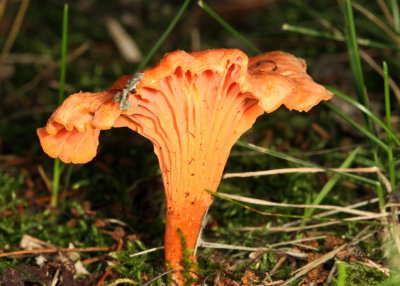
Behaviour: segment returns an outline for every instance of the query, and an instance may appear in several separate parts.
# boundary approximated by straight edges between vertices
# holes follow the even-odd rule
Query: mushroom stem
[[[203,217],[212,202],[212,195],[205,190],[216,191],[232,146],[241,135],[252,126],[256,119],[263,111],[256,100],[247,93],[242,93],[238,85],[235,81],[239,77],[240,65],[231,65],[222,76],[209,70],[196,74],[192,74],[179,68],[171,75],[161,80],[159,84],[159,89],[141,88],[139,94],[134,95],[131,99],[132,106],[136,106],[132,114],[123,115],[125,122],[119,121],[117,126],[127,126],[152,141],[161,168],[167,204],[165,243],[165,255],[167,264],[174,270],[173,278],[179,285],[183,285],[185,280],[182,274],[184,253],[182,249],[182,240],[178,233],[179,228],[185,238],[187,251],[192,253],[189,258],[191,262],[196,263],[194,252],[201,227]]]
[[[196,208],[196,212],[189,211],[188,209],[180,209],[175,207],[171,207],[171,202],[168,202],[166,218],[165,243],[165,258],[167,263],[172,269],[176,270],[172,275],[172,279],[179,285],[183,285],[185,281],[184,276],[187,276],[182,271],[190,271],[189,275],[197,279],[196,271],[197,259],[194,251],[200,231],[203,218],[210,204],[205,204],[198,200],[197,200],[190,206]],[[188,267],[187,262],[191,263],[188,269]],[[184,238],[185,242],[182,241]]]

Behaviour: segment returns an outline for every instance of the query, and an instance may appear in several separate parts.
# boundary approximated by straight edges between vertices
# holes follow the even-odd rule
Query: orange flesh
[[[305,62],[291,55],[280,52],[271,52],[249,59],[239,50],[228,50],[220,49],[189,54],[179,51],[166,55],[159,65],[149,70],[144,71],[145,75],[136,88],[137,93],[128,97],[132,108],[128,111],[120,111],[113,99],[115,93],[123,88],[129,77],[122,77],[113,84],[112,90],[94,94],[90,93],[81,93],[70,96],[49,120],[46,127],[37,130],[43,148],[49,156],[58,157],[66,162],[83,163],[90,161],[96,154],[99,131],[115,127],[128,127],[152,141],[161,168],[167,203],[167,214],[165,238],[165,258],[174,270],[182,270],[182,249],[177,230],[181,230],[186,239],[188,250],[194,250],[204,214],[212,202],[212,196],[204,190],[216,191],[224,168],[232,146],[241,135],[252,126],[258,116],[264,112],[271,112],[284,103],[289,109],[307,110],[322,100],[327,100],[332,96],[323,87],[313,82],[306,72]],[[174,272],[173,278],[179,285],[183,285],[184,280],[181,272]],[[191,258],[194,263],[197,259],[192,254]]]
[[[232,146],[245,130],[249,129],[263,110],[258,106],[258,102],[249,94],[242,94],[236,81],[238,75],[235,71],[242,67],[234,65],[222,75],[207,70],[199,74],[193,74],[189,71],[184,72],[180,67],[173,74],[161,80],[159,89],[141,88],[140,95],[136,95],[132,101],[137,107],[132,115],[121,115],[127,119],[127,127],[133,125],[136,131],[152,141],[156,155],[158,156],[164,184],[167,202],[167,216],[165,242],[165,251],[166,259],[171,265],[173,269],[179,269],[182,255],[181,242],[176,232],[179,227],[186,238],[188,248],[194,250],[203,216],[212,201],[212,196],[204,190],[216,191]]]

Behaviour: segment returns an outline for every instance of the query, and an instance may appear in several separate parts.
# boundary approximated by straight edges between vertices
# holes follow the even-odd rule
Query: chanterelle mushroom
[[[182,248],[178,228],[185,235],[188,249],[194,250],[203,217],[212,202],[212,197],[205,189],[216,191],[232,146],[241,135],[252,126],[258,116],[266,112],[272,112],[283,104],[290,109],[306,111],[322,100],[329,100],[332,95],[323,87],[315,83],[306,73],[305,61],[290,54],[278,51],[266,53],[249,59],[244,53],[236,49],[217,49],[190,53],[178,51],[165,55],[157,66],[144,71],[144,75],[136,76],[134,83],[135,93],[130,93],[127,104],[120,111],[120,104],[115,102],[114,95],[118,101],[126,97],[126,91],[122,92],[130,76],[120,78],[108,91],[97,93],[76,93],[67,98],[64,102],[53,114],[44,128],[39,128],[37,132],[44,150],[50,157],[58,157],[66,163],[85,163],[91,160],[96,154],[99,132],[114,127],[128,127],[152,141],[161,168],[167,204],[165,243],[165,260],[175,270],[182,269]],[[178,284],[183,284],[183,278],[180,271],[176,271],[172,276]],[[196,263],[196,257],[192,253],[191,260]]]

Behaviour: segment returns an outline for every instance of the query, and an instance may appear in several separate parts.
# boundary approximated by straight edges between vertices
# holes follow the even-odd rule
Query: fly
[[[125,86],[122,91],[115,94],[114,98],[115,102],[120,103],[119,105],[119,109],[123,111],[129,110],[131,106],[130,102],[128,101],[128,97],[129,93],[135,94],[136,92],[135,88],[139,83],[142,78],[144,78],[144,74],[143,72],[139,72],[132,76],[127,82]]]

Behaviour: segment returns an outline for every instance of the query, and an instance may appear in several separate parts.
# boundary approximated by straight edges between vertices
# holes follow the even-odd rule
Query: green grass
[[[397,0],[385,1],[391,19],[375,4],[367,3],[365,7],[396,35],[397,39],[387,34],[361,12],[353,8],[351,0],[338,0],[338,5],[301,1],[271,4],[259,14],[257,9],[235,14],[204,2],[187,0],[177,4],[160,1],[141,3],[121,8],[124,4],[98,2],[96,7],[84,8],[70,4],[68,25],[68,5],[54,4],[45,10],[32,1],[11,53],[31,53],[38,57],[33,65],[12,64],[16,73],[0,87],[6,108],[0,106],[0,152],[16,157],[0,157],[0,253],[18,250],[21,237],[27,234],[65,248],[71,241],[76,247],[117,246],[115,234],[123,228],[124,248],[108,253],[100,261],[86,265],[90,273],[103,273],[110,264],[115,275],[107,278],[107,284],[117,279],[129,279],[129,283],[162,285],[168,281],[162,250],[131,257],[135,253],[163,245],[164,215],[165,207],[159,170],[151,145],[134,136],[128,138],[124,130],[113,130],[103,136],[99,158],[86,165],[69,168],[44,156],[35,137],[35,128],[43,126],[52,109],[58,92],[58,105],[65,95],[80,90],[105,90],[117,76],[134,72],[156,64],[164,53],[178,49],[190,50],[193,35],[200,32],[201,48],[237,47],[256,54],[273,49],[282,49],[305,58],[313,70],[322,55],[339,59],[345,52],[349,60],[344,66],[353,76],[346,80],[343,91],[335,82],[324,82],[340,103],[320,105],[307,114],[279,110],[260,119],[255,125],[234,147],[226,167],[226,173],[301,167],[323,168],[327,174],[306,174],[296,173],[222,180],[219,191],[246,197],[292,204],[336,205],[345,207],[360,201],[379,198],[379,204],[367,204],[362,210],[379,213],[389,201],[390,193],[399,187],[400,144],[399,131],[392,127],[399,115],[398,100],[389,88],[389,76],[399,83],[398,45],[400,26]],[[209,212],[209,222],[202,238],[206,241],[246,247],[263,247],[319,234],[328,234],[350,242],[365,229],[369,235],[358,244],[363,253],[355,256],[356,263],[336,258],[324,263],[323,270],[329,271],[337,264],[330,285],[398,285],[399,271],[392,262],[400,255],[392,240],[396,234],[392,221],[383,219],[345,221],[347,215],[339,213],[326,217],[319,216],[324,210],[258,206],[257,208],[224,198],[218,194]],[[251,270],[261,279],[268,279],[264,274],[272,269],[283,255],[272,247],[269,252],[251,253],[234,248],[228,249],[199,248],[198,255],[202,276],[209,284],[216,279],[230,279],[240,283],[246,270]],[[103,14],[95,11],[103,11],[120,20],[146,55],[140,63],[126,63],[110,40],[102,23]],[[274,280],[287,280],[305,261],[288,257],[272,276]],[[341,223],[331,226],[293,231],[273,231],[278,226],[289,228],[327,222],[332,219]],[[331,169],[339,167],[378,167],[380,173],[348,173]],[[51,199],[39,204],[36,199],[50,196],[37,169],[41,165],[52,183]],[[377,75],[363,60],[360,50],[367,52],[384,71],[384,76]],[[390,269],[390,279],[374,267],[356,264],[367,258]],[[91,46],[83,55],[67,63],[67,46],[69,56],[86,40]],[[300,248],[302,252],[323,254],[331,250],[320,238],[316,249]],[[10,3],[0,25],[8,25],[19,6]],[[20,261],[35,264],[29,256],[22,259],[2,258],[1,273],[9,263]],[[342,132],[336,116],[348,121],[352,135]],[[312,125],[317,124],[329,133],[330,139],[323,139]],[[358,120],[341,109],[346,102],[362,120]],[[103,256],[103,252],[81,253],[81,260]],[[51,69],[39,61],[42,57],[61,64]],[[7,33],[0,33],[0,49],[7,43]],[[376,112],[371,101],[375,97],[383,108]],[[47,72],[37,84],[33,79],[47,68]],[[64,191],[61,207],[57,200],[59,191]],[[28,163],[19,164],[17,159],[29,158]],[[30,27],[35,27],[36,35],[32,39]],[[378,234],[385,235],[386,246]],[[70,196],[71,189],[79,192]],[[62,35],[60,40],[59,33],[62,22]],[[299,278],[290,285],[297,285]]]
[[[65,90],[64,90],[66,78],[66,65],[67,67],[66,60],[67,53],[68,23],[68,5],[65,3],[63,12],[62,39],[61,61],[60,76],[60,84],[57,105],[61,105],[64,100],[64,94]],[[54,161],[53,169],[52,190],[52,194],[51,201],[50,205],[55,208],[58,206],[58,197],[60,185],[60,177],[65,166],[64,167],[62,163],[57,157]]]

